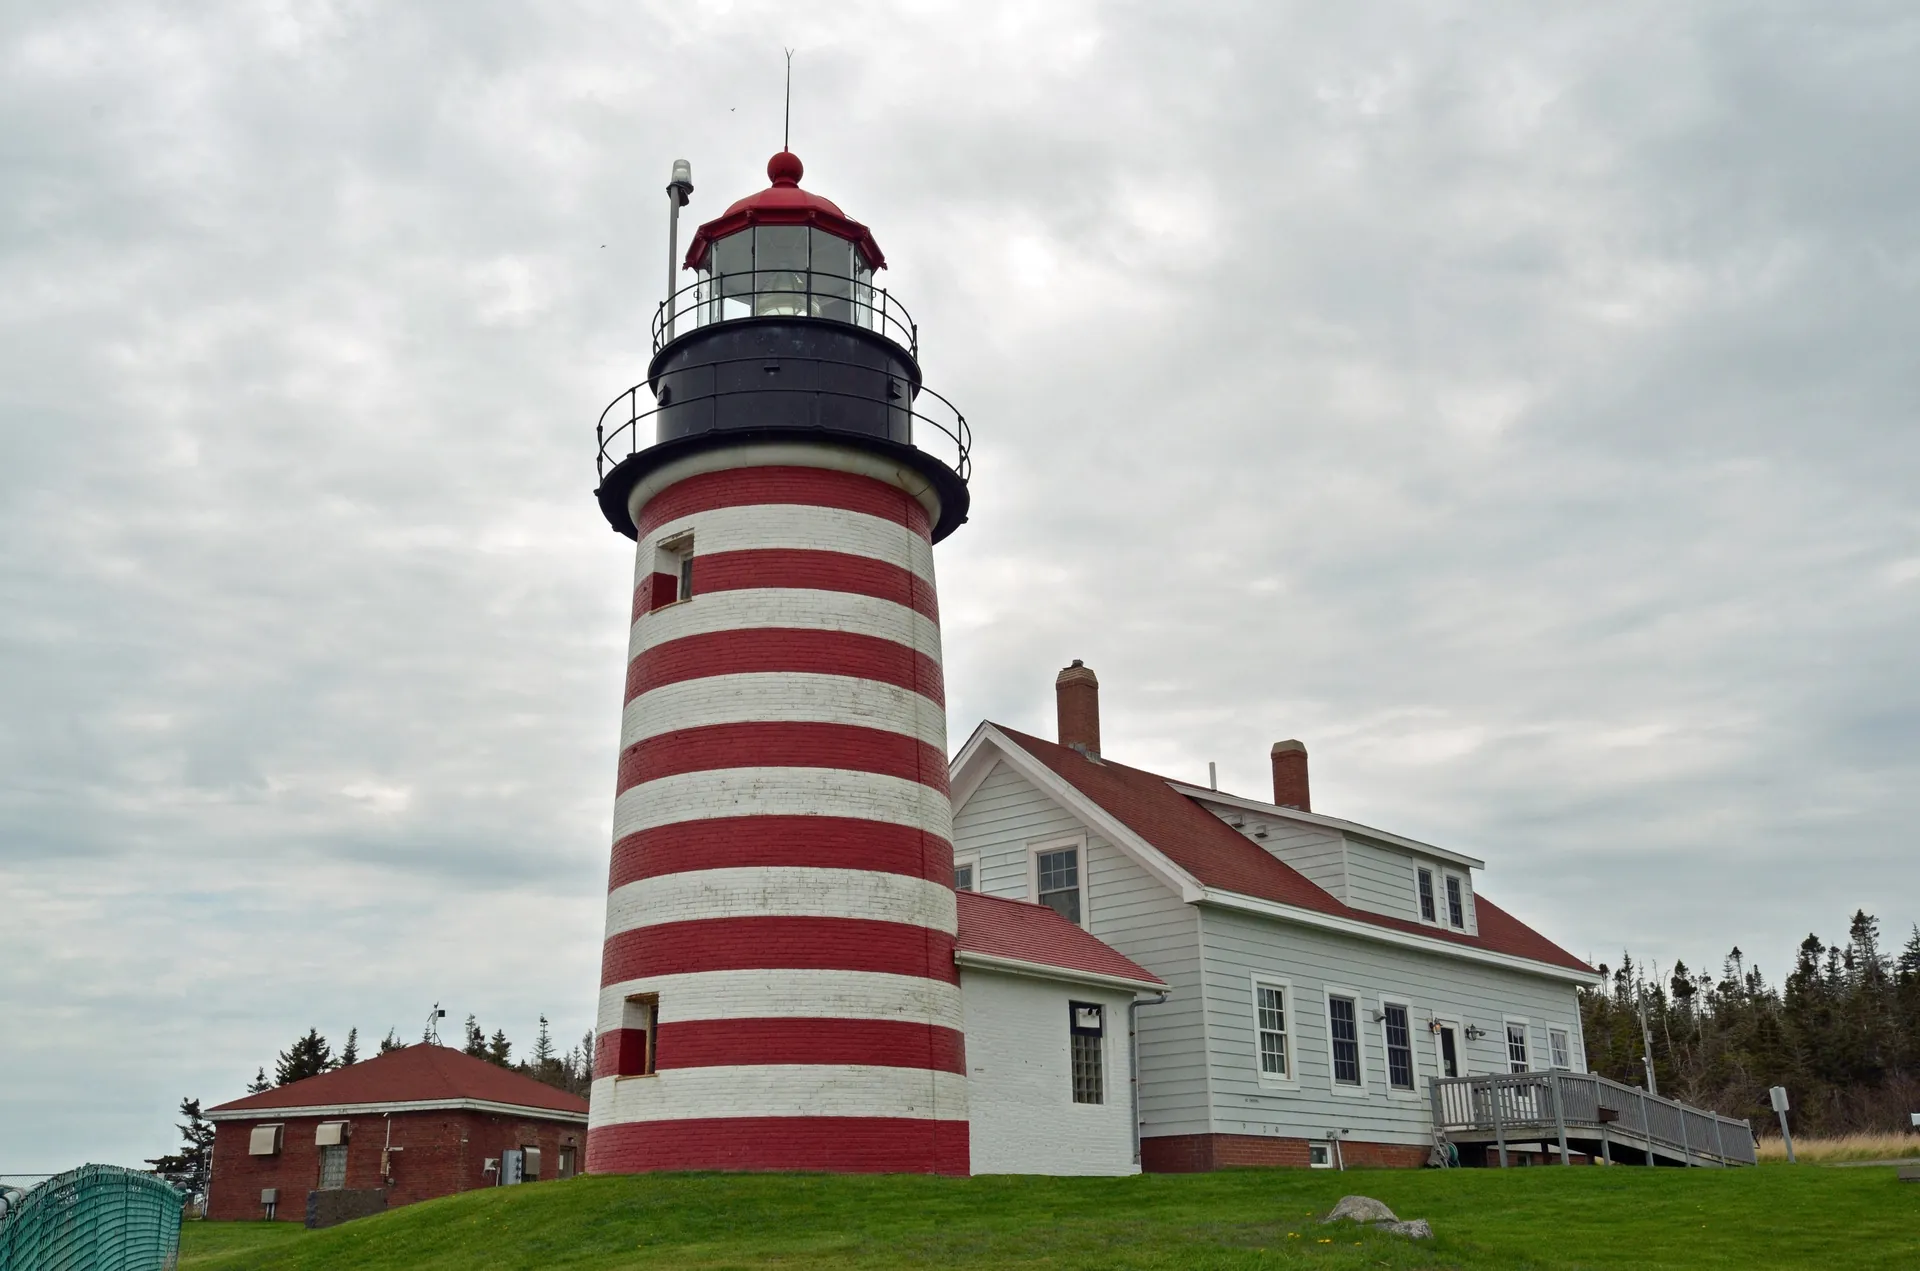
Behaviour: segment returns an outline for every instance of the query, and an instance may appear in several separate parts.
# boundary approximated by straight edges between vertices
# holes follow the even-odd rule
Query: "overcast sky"
[[[1860,906],[1899,940],[1920,914],[1916,813],[1920,618],[1920,16],[1909,1],[1578,5],[714,4],[42,4],[0,16],[0,1173],[139,1160],[171,1148],[178,1098],[225,1101],[304,1029],[415,1037],[435,1000],[526,1046],[543,1011],[568,1043],[588,1027],[596,994],[631,560],[594,505],[592,425],[603,404],[642,377],[664,270],[665,180],[674,157],[693,162],[696,222],[758,187],[780,136],[781,46],[796,47],[793,140],[812,187],[873,227],[920,327],[927,381],[964,409],[976,433],[973,520],[939,548],[952,746],[984,716],[1050,736],[1052,675],[1077,656],[1101,675],[1105,750],[1122,761],[1260,797],[1272,740],[1309,744],[1316,808],[1485,857],[1484,891],[1580,955],[1717,965],[1736,942],[1776,981],[1809,929],[1835,940]]]

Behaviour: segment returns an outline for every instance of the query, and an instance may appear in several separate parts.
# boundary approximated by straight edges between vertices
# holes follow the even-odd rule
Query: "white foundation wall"
[[[1129,992],[963,967],[960,986],[964,1014],[972,1174],[1125,1175],[1140,1172],[1134,1160],[1128,1028]],[[1074,1104],[1069,1065],[1069,1002],[1099,1003],[1104,1009],[1103,1064],[1103,1104]]]

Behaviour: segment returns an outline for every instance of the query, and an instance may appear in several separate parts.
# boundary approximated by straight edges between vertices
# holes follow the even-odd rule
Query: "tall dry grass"
[[[1797,1159],[1802,1162],[1819,1163],[1850,1161],[1888,1160],[1920,1156],[1920,1134],[1895,1131],[1889,1132],[1855,1133],[1829,1137],[1802,1138],[1796,1134],[1794,1142]],[[1775,1136],[1759,1138],[1757,1150],[1758,1159],[1763,1162],[1786,1162],[1787,1156],[1784,1140]]]

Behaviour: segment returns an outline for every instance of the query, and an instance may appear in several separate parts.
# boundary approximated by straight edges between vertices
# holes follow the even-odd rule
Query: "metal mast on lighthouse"
[[[940,639],[931,547],[966,520],[969,431],[959,413],[922,383],[914,321],[873,278],[886,262],[870,230],[801,185],[802,161],[784,149],[766,167],[771,185],[697,228],[684,261],[697,281],[669,295],[656,318],[648,378],[616,399],[599,421],[600,506],[610,525],[638,545],[586,1166],[594,1173],[669,1169],[820,1170],[967,1173],[969,1156]]]

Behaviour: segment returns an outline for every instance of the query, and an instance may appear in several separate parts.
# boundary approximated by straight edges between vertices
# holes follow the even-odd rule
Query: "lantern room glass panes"
[[[705,323],[749,317],[813,317],[871,328],[875,327],[870,269],[851,241],[815,227],[762,225],[715,240],[701,273],[706,298],[700,310]]]

